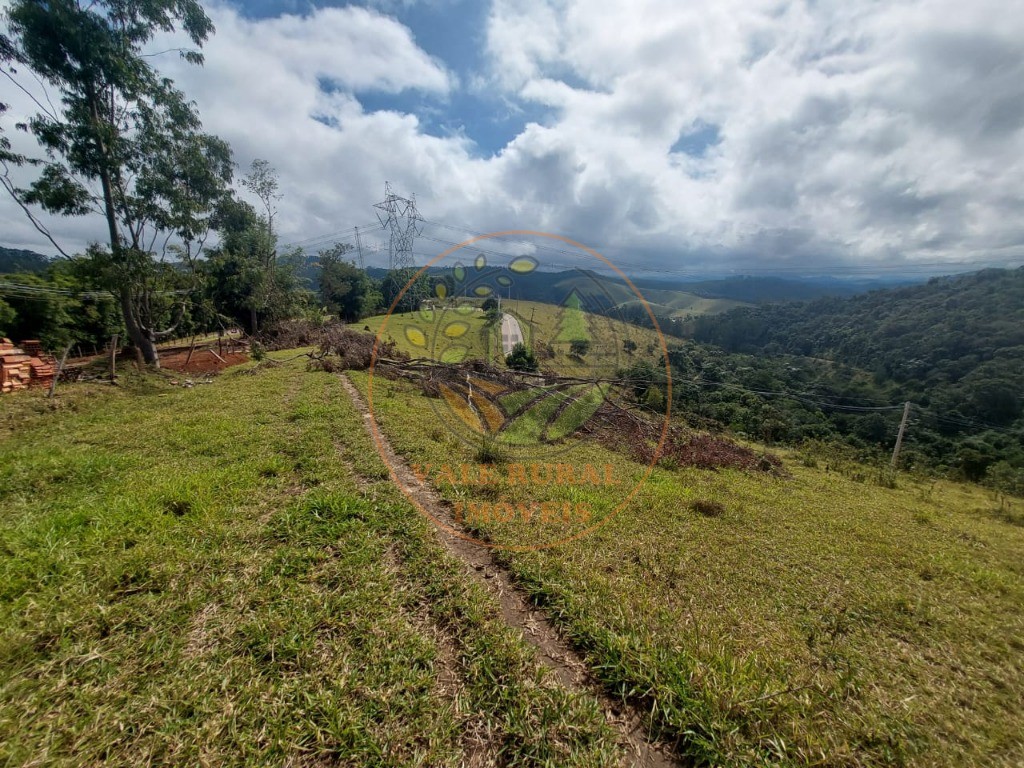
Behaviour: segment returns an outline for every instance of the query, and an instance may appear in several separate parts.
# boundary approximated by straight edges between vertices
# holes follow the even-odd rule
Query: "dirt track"
[[[561,684],[570,690],[590,693],[600,701],[607,721],[620,735],[620,743],[626,751],[631,765],[646,768],[665,768],[679,764],[664,746],[648,740],[641,714],[622,702],[607,695],[590,673],[583,658],[571,647],[543,612],[531,606],[525,594],[516,587],[508,570],[498,563],[491,549],[435,528],[439,538],[448,551],[464,564],[467,574],[497,597],[504,622],[521,632],[524,639],[536,648],[543,663],[552,670]],[[341,383],[363,417],[364,427],[384,454],[394,482],[415,498],[432,516],[454,529],[461,529],[450,510],[431,488],[419,482],[406,461],[395,452],[388,441],[373,423],[372,417],[362,397],[347,377],[340,375]]]

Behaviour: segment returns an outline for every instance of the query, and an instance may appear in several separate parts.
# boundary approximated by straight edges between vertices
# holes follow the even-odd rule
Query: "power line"
[[[10,296],[44,299],[51,298],[72,298],[87,299],[108,298],[112,299],[117,298],[113,293],[103,290],[87,291],[73,291],[45,286],[39,286],[27,284],[0,282],[0,293]],[[166,290],[153,292],[152,295],[164,296],[169,295],[189,295],[190,290]]]
[[[279,247],[284,248],[290,247],[309,248],[315,247],[326,244],[350,239],[355,230],[360,228],[364,229],[374,228],[380,225],[372,221],[370,222],[361,224],[334,232],[297,240],[281,243]]]

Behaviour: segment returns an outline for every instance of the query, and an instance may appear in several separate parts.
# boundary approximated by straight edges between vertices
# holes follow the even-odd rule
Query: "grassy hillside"
[[[541,366],[568,375],[611,377],[640,357],[656,357],[660,355],[660,340],[655,332],[604,316],[555,305],[513,299],[503,303],[502,310],[518,318],[528,344],[537,354]],[[434,359],[478,358],[496,361],[503,360],[497,328],[487,326],[482,311],[467,306],[454,309],[395,314],[387,320],[384,337],[393,339],[399,348],[415,357],[430,357]],[[570,339],[583,338],[592,342],[585,356],[572,355]],[[384,324],[384,315],[361,320],[356,326],[367,327],[376,335]],[[629,353],[624,344],[628,340],[637,346]]]
[[[465,305],[460,307],[444,310],[426,310],[417,312],[395,313],[389,316],[379,315],[358,321],[354,326],[367,329],[376,335],[383,329],[383,338],[394,342],[398,348],[414,357],[423,357],[455,363],[463,359],[497,359],[500,346],[496,328],[487,325],[484,313],[477,306]]]
[[[533,651],[500,621],[498,608],[443,550],[428,527],[395,490],[337,376],[307,373],[299,359],[283,366],[236,369],[207,385],[185,390],[156,377],[120,388],[84,385],[60,388],[53,407],[36,391],[0,397],[0,765],[334,765],[405,766],[472,764],[602,766],[621,759],[595,699],[567,693],[536,661]]]
[[[599,531],[556,549],[504,554],[514,574],[588,655],[591,666],[608,687],[639,700],[653,714],[666,738],[700,763],[723,765],[1019,765],[1024,758],[1022,635],[1024,631],[1024,503],[998,499],[975,487],[901,476],[895,489],[876,484],[866,468],[786,452],[787,477],[658,467],[629,506]],[[472,462],[472,449],[437,428],[434,411],[416,387],[391,381],[375,400],[377,415],[398,450],[415,462]],[[589,505],[597,519],[610,513],[620,497],[606,488],[515,483],[503,478],[482,490],[436,481],[446,500],[555,501]],[[533,521],[474,521],[473,529],[497,542],[527,546],[576,531],[580,526]],[[626,488],[644,469],[620,454],[590,443],[575,445],[572,462],[609,465]],[[708,518],[695,509],[695,501],[718,501],[722,513]]]
[[[548,348],[555,356],[547,359],[540,358],[542,367],[548,367],[566,375],[589,377],[613,377],[618,370],[629,366],[633,359],[641,357],[658,357],[661,353],[661,341],[654,331],[608,317],[587,312],[576,312],[571,308],[535,302],[514,300],[502,308],[518,318],[534,349]],[[590,349],[583,357],[571,353],[571,339],[582,338],[590,340]],[[626,351],[627,341],[635,345],[632,353]]]
[[[622,309],[639,300],[635,291],[619,276],[578,269],[557,272],[541,271],[511,275],[505,268],[486,267],[467,270],[467,282],[459,282],[454,293],[466,292],[469,296],[476,287],[486,286],[505,297],[561,306],[573,293],[579,296],[586,310],[595,313],[606,313],[617,318]],[[674,313],[682,313],[694,316],[727,311],[738,306],[746,306],[743,302],[677,287],[663,282],[649,282],[640,290],[643,297],[657,308],[659,316],[669,317]],[[430,269],[431,274],[451,276],[451,269]],[[381,277],[385,274],[378,270],[370,270],[374,276]],[[512,278],[511,288],[501,281]]]

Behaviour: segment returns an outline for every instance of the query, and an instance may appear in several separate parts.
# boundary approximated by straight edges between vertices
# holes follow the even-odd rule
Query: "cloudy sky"
[[[400,193],[415,194],[427,225],[415,248],[421,262],[467,233],[511,229],[543,230],[569,236],[600,250],[626,270],[697,274],[709,272],[854,273],[943,270],[943,264],[1024,264],[1024,0],[832,0],[717,0],[698,3],[663,0],[380,0],[360,5],[323,5],[291,0],[207,4],[217,31],[206,46],[204,68],[190,67],[171,54],[153,58],[197,103],[207,129],[229,140],[242,170],[256,157],[269,159],[282,178],[281,239],[305,242],[372,222],[387,179]],[[6,200],[0,206],[4,243],[52,252]],[[101,221],[54,221],[54,231],[74,247],[102,234]]]

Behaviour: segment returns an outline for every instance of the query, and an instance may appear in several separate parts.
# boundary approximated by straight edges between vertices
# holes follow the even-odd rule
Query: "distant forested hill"
[[[717,316],[699,317],[693,324],[693,338],[730,351],[761,355],[788,354],[828,359],[871,372],[878,381],[894,381],[910,397],[953,414],[999,426],[1010,425],[1020,418],[1024,409],[1024,268],[1013,270],[990,269],[962,276],[935,278],[926,283],[904,288],[876,291],[848,298],[830,298],[801,303],[737,309]]]
[[[27,273],[41,273],[45,271],[50,261],[48,257],[30,250],[15,249],[0,247],[0,274]]]
[[[484,287],[504,297],[562,306],[570,297],[580,301],[583,310],[647,327],[653,326],[648,312],[634,290],[623,279],[588,270],[576,269],[552,272],[538,270],[527,274],[514,274],[511,286],[508,281],[511,273],[503,268],[467,269],[468,279],[462,283],[453,281],[451,268],[430,268],[429,274],[448,277],[453,293],[480,296],[473,291]],[[664,332],[673,334],[683,321],[700,315],[725,311],[744,304],[734,300],[712,297],[670,287],[671,283],[653,282],[646,285],[641,293]],[[370,267],[367,272],[376,279],[384,279],[387,271]]]
[[[674,287],[708,297],[731,299],[735,301],[752,304],[775,303],[789,301],[805,301],[830,296],[848,297],[872,290],[906,284],[914,281],[902,280],[885,284],[877,280],[822,278],[797,279],[769,276],[755,276],[747,275],[678,284]]]

